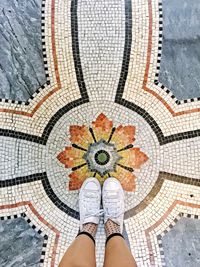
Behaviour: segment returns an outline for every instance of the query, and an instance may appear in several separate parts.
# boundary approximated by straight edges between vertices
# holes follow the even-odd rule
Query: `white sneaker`
[[[99,182],[96,178],[92,177],[91,178],[87,178],[82,185],[80,190],[79,197],[79,202],[80,222],[80,230],[82,230],[83,226],[83,224],[88,223],[93,223],[97,224],[99,223],[100,215],[104,213],[103,212],[100,208],[101,198],[101,186]]]
[[[107,179],[106,179],[103,185],[102,194],[103,201],[104,215],[104,223],[106,223],[108,219],[109,219],[116,223],[120,226],[121,233],[121,235],[123,231],[123,227],[124,211],[125,207],[124,200],[125,198],[123,189],[120,183],[116,178],[112,177]]]

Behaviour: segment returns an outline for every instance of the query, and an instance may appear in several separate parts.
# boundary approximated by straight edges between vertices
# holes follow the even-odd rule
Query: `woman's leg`
[[[104,183],[102,193],[104,212],[104,218],[106,238],[106,247],[105,254],[104,267],[137,267],[136,263],[122,235],[123,229],[124,210],[125,208],[124,200],[125,198],[123,189],[119,181],[113,177],[107,179]]]
[[[95,252],[95,245],[91,238],[85,235],[79,235],[74,241],[65,253],[59,265],[59,267],[95,267],[96,265]]]
[[[132,255],[130,250],[127,245],[124,239],[120,236],[112,236],[108,241],[106,245],[105,254],[104,267],[137,267],[137,265]],[[112,227],[112,233],[114,234],[114,232],[119,233],[120,233],[120,231],[115,223],[111,221],[110,221],[106,223],[111,225],[109,227]],[[108,228],[105,224],[105,229],[107,229]],[[114,225],[112,226],[111,224],[112,224]]]
[[[100,208],[101,196],[101,188],[100,184],[96,178],[87,178],[84,182],[80,190],[79,197],[80,226],[80,230],[78,235],[74,241],[68,249],[64,255],[58,267],[96,267],[95,256],[95,237],[98,225],[101,212]]]

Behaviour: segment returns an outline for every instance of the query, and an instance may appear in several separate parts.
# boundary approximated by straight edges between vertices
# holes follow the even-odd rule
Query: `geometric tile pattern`
[[[132,31],[126,34],[130,37],[126,39],[130,42],[127,46],[129,50],[124,51],[125,55],[126,55],[124,65],[127,67],[124,69],[131,71],[131,76],[127,74],[127,79],[121,78],[122,81],[118,88],[118,94],[116,98],[116,102],[126,105],[133,109],[137,109],[141,112],[147,111],[149,116],[153,117],[156,122],[157,131],[161,131],[165,136],[173,136],[178,133],[182,132],[181,128],[187,132],[191,132],[191,126],[195,130],[199,128],[198,121],[199,102],[191,102],[178,105],[175,102],[164,90],[154,83],[155,79],[155,75],[157,75],[158,44],[161,37],[159,29],[160,16],[162,20],[162,14],[159,13],[159,1],[148,1],[148,5],[143,1],[138,1],[137,5],[132,5],[132,14],[136,15],[138,6],[139,4],[140,9],[144,11],[145,16],[135,15],[134,19],[137,23],[132,24]],[[188,119],[195,124],[189,126],[186,122]],[[135,48],[130,52],[130,46]],[[167,127],[166,120],[168,123],[171,127]],[[150,123],[154,124],[152,118]],[[141,51],[148,51],[145,53]]]
[[[155,198],[142,210],[134,216],[129,218],[125,222],[127,233],[131,235],[131,239],[129,235],[130,244],[132,244],[131,248],[137,260],[138,266],[163,266],[163,256],[162,249],[160,254],[160,248],[157,236],[162,235],[163,232],[166,233],[166,229],[170,228],[169,226],[179,214],[185,212],[190,214],[194,214],[199,216],[199,211],[200,205],[195,203],[198,198],[199,194],[199,186],[185,185],[178,182],[170,182],[165,180],[160,190],[157,194]]]
[[[113,122],[115,127],[129,125],[136,128],[134,145],[139,148],[149,157],[141,168],[135,171],[135,191],[125,193],[125,226],[131,250],[139,267],[160,266],[164,264],[162,252],[158,237],[170,229],[173,222],[180,214],[191,214],[199,217],[200,209],[200,163],[199,159],[200,137],[200,101],[193,100],[177,102],[172,89],[163,88],[158,79],[162,51],[163,35],[162,0],[150,0],[96,1],[44,0],[42,4],[41,14],[42,20],[41,29],[45,71],[48,71],[48,82],[29,98],[28,102],[17,102],[3,98],[0,103],[0,208],[2,217],[14,219],[16,215],[25,214],[24,219],[31,224],[42,237],[47,236],[45,253],[40,266],[57,266],[67,248],[77,234],[79,225],[78,190],[69,191],[69,180],[70,170],[65,168],[56,157],[67,146],[72,145],[70,138],[70,126],[75,125],[91,127],[93,121],[102,113]],[[97,266],[102,267],[105,239],[102,219],[96,237],[97,248],[96,252]],[[85,143],[88,138],[83,138]]]

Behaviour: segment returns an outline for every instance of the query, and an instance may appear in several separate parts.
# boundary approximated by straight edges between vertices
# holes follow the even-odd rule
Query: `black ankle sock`
[[[91,238],[95,245],[95,240],[93,236],[89,233],[87,232],[82,231],[78,233],[76,237],[80,236],[81,235],[86,235],[90,238]]]
[[[111,238],[115,236],[119,236],[123,238],[124,239],[123,235],[120,233],[114,233],[110,235],[106,238],[106,243],[104,244],[108,244],[107,243]]]

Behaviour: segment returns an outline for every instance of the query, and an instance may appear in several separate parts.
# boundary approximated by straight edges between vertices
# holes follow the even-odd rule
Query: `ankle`
[[[105,228],[106,238],[107,238],[111,235],[117,233],[121,234],[120,227],[120,225],[119,225],[111,220],[112,219],[108,219],[106,223],[105,224]]]
[[[77,235],[77,237],[81,235],[85,235],[89,237],[94,243],[95,245],[95,238],[97,230],[98,225],[94,223],[85,223],[82,228]]]
[[[86,223],[82,225],[84,226],[83,227],[81,231],[81,232],[85,232],[89,233],[95,240],[95,238],[98,226],[97,224],[93,223]]]

